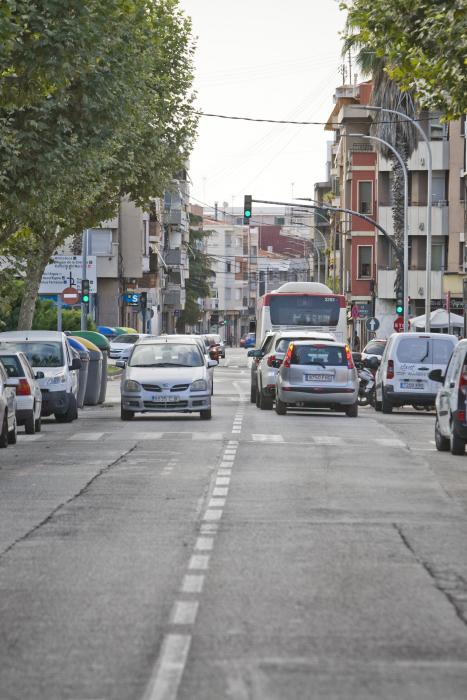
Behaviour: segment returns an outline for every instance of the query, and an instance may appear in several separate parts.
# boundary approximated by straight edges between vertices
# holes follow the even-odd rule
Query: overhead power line
[[[295,125],[312,125],[325,126],[330,122],[310,121],[283,120],[264,118],[258,118],[210,113],[197,110],[195,112],[198,116],[216,118],[227,120],[244,121],[260,123],[286,124]],[[381,120],[372,122],[375,124],[383,124],[406,123],[406,120],[402,119],[391,119],[387,120]],[[421,119],[413,119],[413,121],[421,121]],[[361,123],[367,123],[367,120],[363,121]]]

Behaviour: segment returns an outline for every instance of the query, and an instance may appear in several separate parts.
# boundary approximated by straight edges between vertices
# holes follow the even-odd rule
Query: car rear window
[[[399,362],[410,363],[420,363],[425,362],[431,364],[447,365],[453,352],[454,347],[452,341],[446,338],[427,338],[414,334],[414,338],[404,338],[398,343],[396,355]]]
[[[28,359],[32,367],[63,367],[65,363],[62,344],[60,342],[46,341],[7,341],[10,349],[11,348],[18,352],[23,352]]]
[[[345,348],[341,346],[311,345],[295,346],[293,352],[291,360],[291,364],[302,365],[335,366],[347,366],[347,360]]]
[[[301,337],[295,336],[290,338],[280,338],[277,343],[275,348],[276,352],[281,352],[285,353],[287,350],[290,342],[295,341],[302,341],[313,340],[313,338],[307,337]]]
[[[367,354],[370,354],[382,356],[384,352],[385,347],[385,343],[383,342],[372,342],[368,343],[363,352]]]
[[[436,338],[432,340],[433,345],[432,347],[433,357],[432,361],[434,365],[435,364],[447,365],[454,349],[453,343],[449,340],[445,338]]]
[[[20,361],[17,356],[11,355],[13,356],[4,356],[0,357],[0,361],[3,365],[9,377],[24,377],[25,375]]]
[[[122,336],[117,336],[113,342],[117,343],[128,344],[135,344],[139,338],[139,335],[120,335]]]

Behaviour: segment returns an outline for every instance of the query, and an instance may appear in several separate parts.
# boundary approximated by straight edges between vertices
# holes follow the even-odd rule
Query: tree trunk
[[[404,242],[404,218],[405,214],[404,205],[404,172],[397,158],[392,157],[393,179],[393,183],[392,187],[393,195],[393,204],[392,211],[394,234],[394,239],[397,246],[402,250]],[[397,139],[395,147],[401,155],[406,166],[408,161],[407,154],[407,147],[402,141]],[[400,289],[402,282],[402,271],[398,262],[397,267],[395,283],[395,290]]]
[[[43,248],[35,254],[31,252],[31,256],[27,262],[26,275],[18,322],[18,330],[30,330],[33,322],[35,307],[40,284],[44,270],[52,254],[55,247],[55,240],[53,244],[44,242]]]

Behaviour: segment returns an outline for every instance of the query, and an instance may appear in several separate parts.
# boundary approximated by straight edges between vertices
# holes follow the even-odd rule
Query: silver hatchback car
[[[341,343],[326,341],[306,341],[291,342],[276,378],[276,399],[275,410],[280,415],[284,415],[288,408],[328,408],[345,412],[349,417],[358,417],[358,376],[349,346]]]
[[[173,340],[169,337],[145,338],[135,344],[122,378],[121,387],[121,420],[131,420],[137,412],[154,412],[158,413],[177,412],[188,413],[199,412],[202,420],[211,419],[211,388],[208,370],[218,363],[214,360],[206,360],[195,340],[188,337],[182,340]],[[125,365],[124,361],[117,361],[117,366]]]

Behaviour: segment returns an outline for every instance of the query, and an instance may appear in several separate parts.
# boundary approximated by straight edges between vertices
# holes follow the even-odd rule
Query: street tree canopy
[[[347,38],[358,32],[358,43],[385,60],[386,73],[405,91],[412,91],[419,105],[423,108],[441,112],[445,119],[459,118],[467,112],[467,0],[413,0],[409,3],[405,0],[344,0],[340,8],[348,10]]]

